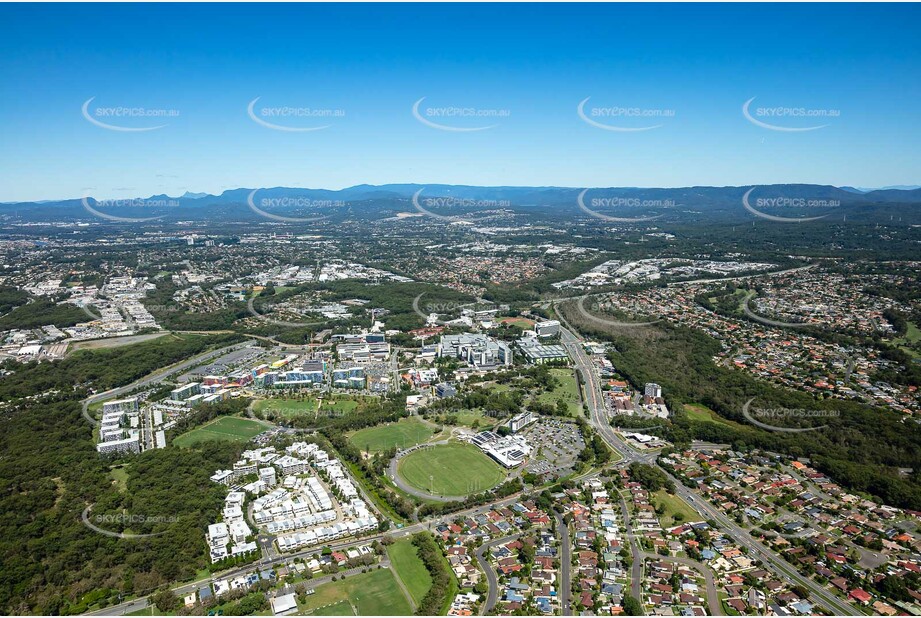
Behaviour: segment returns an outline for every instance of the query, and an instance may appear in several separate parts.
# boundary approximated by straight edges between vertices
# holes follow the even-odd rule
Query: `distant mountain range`
[[[7,222],[94,221],[105,219],[158,217],[160,222],[220,220],[224,222],[266,219],[265,212],[278,217],[278,222],[287,217],[306,217],[319,214],[334,218],[381,219],[404,213],[422,214],[412,199],[418,194],[417,203],[427,210],[450,216],[474,212],[543,214],[549,217],[589,217],[586,209],[617,216],[659,215],[661,221],[741,220],[754,218],[743,206],[743,197],[751,190],[748,201],[772,213],[796,216],[811,216],[817,213],[845,217],[849,220],[902,220],[921,223],[921,186],[904,186],[869,189],[808,184],[787,184],[733,187],[636,188],[614,187],[588,189],[548,186],[544,187],[399,184],[363,185],[337,190],[281,187],[231,189],[217,195],[187,192],[179,197],[158,195],[132,200],[97,200],[93,198],[0,204],[0,217]]]

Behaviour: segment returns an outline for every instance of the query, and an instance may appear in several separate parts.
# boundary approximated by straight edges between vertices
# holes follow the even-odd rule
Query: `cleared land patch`
[[[308,416],[315,417],[319,411],[326,413],[330,411],[339,414],[345,414],[355,410],[360,406],[360,401],[349,397],[337,396],[322,398],[311,395],[300,398],[274,398],[264,399],[254,402],[252,407],[255,412],[289,418],[300,416]]]
[[[542,393],[536,398],[542,403],[552,405],[556,405],[558,400],[563,399],[569,407],[569,415],[578,417],[581,413],[581,402],[579,388],[573,370],[566,368],[551,368],[550,373],[560,382],[554,390]]]
[[[350,441],[358,448],[370,453],[382,452],[395,447],[402,449],[422,443],[431,437],[434,432],[428,425],[415,418],[406,418],[394,423],[366,428],[358,431],[350,437]]]
[[[713,410],[702,404],[684,404],[684,408],[689,420],[700,422],[709,422],[734,427],[741,426],[720,416]]]
[[[267,425],[258,421],[236,417],[225,416],[217,419],[203,426],[189,431],[173,439],[173,445],[181,447],[188,447],[200,442],[212,440],[222,441],[245,442],[267,429]]]
[[[692,521],[699,521],[701,518],[699,514],[678,496],[669,494],[663,490],[659,490],[652,495],[651,502],[655,505],[662,505],[664,508],[664,513],[659,516],[661,525],[666,528],[682,523]]]

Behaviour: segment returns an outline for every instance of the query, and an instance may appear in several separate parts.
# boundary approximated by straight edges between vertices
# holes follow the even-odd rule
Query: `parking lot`
[[[533,448],[532,457],[526,466],[526,471],[535,474],[552,478],[556,478],[568,475],[573,471],[577,456],[585,447],[585,443],[580,431],[575,423],[557,418],[541,418],[524,431],[525,436]]]

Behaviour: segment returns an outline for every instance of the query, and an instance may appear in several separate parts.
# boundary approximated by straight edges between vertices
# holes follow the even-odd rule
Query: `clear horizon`
[[[667,187],[663,186],[597,186],[593,187],[583,186],[551,185],[475,185],[455,183],[394,182],[378,184],[362,183],[337,188],[315,186],[309,187],[281,186],[249,187],[242,186],[225,189],[218,193],[189,190],[178,194],[158,193],[124,196],[111,196],[100,194],[47,198],[35,200],[1,200],[0,204],[58,202],[85,198],[102,199],[123,199],[136,198],[140,199],[163,195],[172,198],[184,197],[185,193],[209,195],[217,197],[226,192],[238,190],[269,189],[281,188],[299,190],[340,191],[364,185],[378,187],[384,187],[392,185],[405,185],[428,186],[443,185],[461,187],[504,188],[548,188],[578,190],[587,188],[592,189],[656,189],[673,190],[699,187],[714,188],[742,188],[756,186],[768,187],[774,185],[794,185],[831,186],[841,189],[851,188],[864,192],[880,190],[912,190],[921,189],[921,185],[911,185],[905,184],[880,187],[855,187],[851,185],[824,185],[820,183],[776,183],[759,185],[755,183],[736,185],[692,185]]]
[[[239,187],[343,188],[363,184],[439,184],[489,186],[630,187],[747,186],[773,184],[812,184],[871,188],[914,184],[921,155],[921,128],[914,103],[921,94],[920,6],[914,5],[545,5],[116,5],[0,6],[0,78],[11,94],[0,101],[0,123],[6,146],[0,156],[0,202],[51,201],[86,196],[120,198],[191,192],[217,194]]]

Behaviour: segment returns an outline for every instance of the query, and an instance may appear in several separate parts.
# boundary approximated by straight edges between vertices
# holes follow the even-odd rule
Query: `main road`
[[[676,493],[706,520],[714,521],[730,535],[736,542],[747,550],[750,557],[757,558],[776,575],[784,579],[788,584],[801,586],[810,591],[812,600],[818,602],[837,615],[853,615],[854,609],[816,582],[803,576],[781,557],[753,537],[722,512],[713,507],[706,499],[674,478],[668,471],[660,468],[675,484]],[[583,377],[586,400],[589,406],[591,424],[606,443],[623,457],[625,463],[641,463],[649,465],[657,465],[655,454],[639,453],[627,445],[614,431],[609,422],[599,379],[591,360],[585,352],[579,338],[570,330],[570,326],[557,311],[561,324],[561,340]]]
[[[313,546],[296,552],[258,561],[218,573],[193,582],[177,585],[171,588],[176,595],[182,597],[218,579],[231,578],[258,570],[267,569],[302,558],[310,558],[321,551],[325,546],[335,551],[372,543],[386,537],[399,538],[427,530],[443,522],[445,518],[453,518],[466,515],[478,515],[494,508],[510,505],[520,499],[520,492],[497,501],[453,513],[424,522],[421,522],[386,532],[330,544]],[[149,607],[149,595],[145,595],[123,603],[87,613],[84,615],[123,615]],[[320,578],[309,580],[312,585],[322,583]],[[498,586],[490,585],[490,592],[498,593]],[[490,543],[499,543],[501,539]],[[519,535],[513,535],[509,540]]]
[[[84,417],[95,426],[99,422],[90,415],[88,409],[91,404],[107,399],[113,398],[161,381],[168,376],[238,349],[252,345],[254,341],[249,340],[244,342],[231,345],[214,350],[208,351],[167,367],[159,369],[138,380],[127,385],[115,388],[99,393],[94,394],[83,401],[82,410]]]

